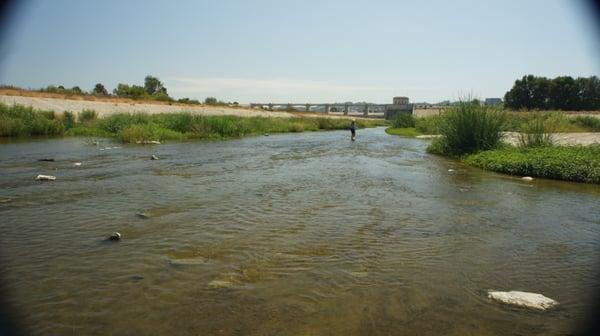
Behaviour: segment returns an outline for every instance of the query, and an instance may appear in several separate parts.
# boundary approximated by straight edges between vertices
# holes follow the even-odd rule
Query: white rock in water
[[[116,241],[120,240],[121,238],[121,234],[118,232],[114,232],[110,235],[112,236],[109,236],[109,240]]]
[[[156,155],[152,155],[151,158],[153,160],[158,160],[159,159]]]
[[[36,177],[36,180],[45,180],[52,181],[56,180],[56,178],[55,176],[45,175],[41,175],[41,174]]]
[[[73,166],[77,166],[77,167],[82,165],[82,163],[80,162],[77,162],[73,163]]]
[[[456,170],[452,169],[448,169],[448,172],[453,172]]]
[[[544,310],[551,308],[558,304],[558,302],[545,296],[541,294],[517,291],[501,292],[503,291],[488,291],[488,297],[492,299],[503,303],[522,307],[535,309]]]
[[[533,179],[532,177],[527,176],[520,178],[525,181],[532,181]]]

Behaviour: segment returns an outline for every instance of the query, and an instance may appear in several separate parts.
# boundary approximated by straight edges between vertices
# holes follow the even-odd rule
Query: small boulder
[[[545,296],[541,294],[518,291],[511,291],[507,292],[497,291],[489,291],[488,296],[489,298],[502,303],[521,307],[533,309],[544,310],[551,308],[559,304],[558,302]]]
[[[455,172],[455,170],[453,169],[448,169],[448,172]]]
[[[524,181],[532,181],[533,179],[532,177],[527,176],[520,178]]]
[[[54,176],[47,175],[43,175],[39,174],[36,178],[36,180],[48,181],[52,181],[56,180],[56,177]]]
[[[74,161],[73,166],[78,167],[82,165],[82,163],[80,162],[75,162]]]
[[[269,133],[265,133],[264,136],[269,136]]]
[[[43,159],[39,159],[38,161],[43,162],[53,162],[56,160],[52,158],[41,158]]]
[[[122,235],[118,232],[113,232],[108,238],[108,240],[113,241],[117,241],[121,240]]]
[[[154,155],[152,155],[151,158],[153,160],[158,160],[159,159],[158,156]]]

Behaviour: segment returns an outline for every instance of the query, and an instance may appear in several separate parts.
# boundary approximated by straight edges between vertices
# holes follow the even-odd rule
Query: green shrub
[[[76,120],[75,122],[75,117],[73,113],[68,111],[64,111],[66,112],[63,112],[62,121],[65,128],[67,130],[73,127],[74,127]]]
[[[505,117],[503,113],[496,109],[487,106],[483,106],[469,102],[462,102],[452,107],[443,116],[439,126],[439,130],[442,137],[438,144],[428,150],[443,150],[441,154],[452,155],[459,155],[471,153],[494,148],[498,146],[502,137],[501,133]]]
[[[415,127],[415,118],[411,115],[413,114],[403,113],[398,113],[392,122],[392,127],[395,128],[406,128]]]
[[[553,138],[551,133],[549,132],[547,124],[542,118],[541,116],[537,116],[537,117],[523,124],[520,131],[519,136],[519,140],[521,147],[532,147],[551,146],[553,143]]]
[[[434,115],[430,116],[421,118],[415,118],[415,128],[420,132],[424,134],[440,134],[439,127],[442,119],[442,115]]]
[[[82,122],[88,122],[97,118],[97,112],[96,112],[93,110],[87,109],[83,109],[79,114],[79,121]]]
[[[574,124],[587,129],[589,131],[600,132],[600,115],[599,117],[587,116],[577,116],[572,119],[573,124]]]
[[[66,131],[61,119],[57,119],[53,111],[49,111],[35,110],[31,107],[19,105],[12,105],[0,104],[0,136],[7,137],[32,136],[41,135],[62,135]]]

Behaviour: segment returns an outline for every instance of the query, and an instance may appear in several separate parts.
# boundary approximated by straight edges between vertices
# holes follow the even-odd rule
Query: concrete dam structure
[[[261,109],[273,111],[276,110],[282,110],[290,112],[318,112],[327,114],[332,113],[341,113],[345,115],[360,113],[364,116],[381,117],[388,119],[394,118],[399,113],[413,114],[414,105],[409,103],[409,97],[393,97],[393,104],[349,103],[250,103],[250,107],[254,109]]]

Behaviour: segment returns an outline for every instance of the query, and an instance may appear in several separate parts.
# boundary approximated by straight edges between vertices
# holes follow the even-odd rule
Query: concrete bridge
[[[413,113],[413,105],[408,103],[408,97],[394,97],[393,104],[350,103],[250,103],[250,107],[254,109],[277,110],[283,110],[293,112],[318,112],[327,114],[330,113],[342,113],[347,116],[350,113],[358,113],[366,116],[378,114],[387,118],[392,116],[399,112],[406,113]]]

